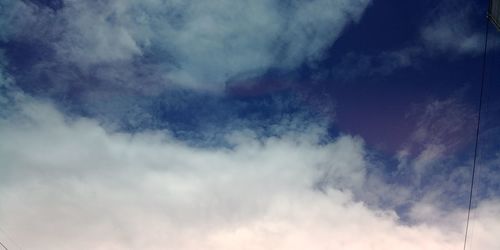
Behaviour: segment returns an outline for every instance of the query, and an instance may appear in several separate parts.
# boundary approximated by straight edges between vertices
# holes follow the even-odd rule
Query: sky
[[[68,249],[271,250],[335,249],[364,250],[424,249],[429,250],[463,249],[468,207],[483,65],[485,74],[476,172],[466,249],[500,250],[500,115],[499,32],[485,19],[488,1],[442,0],[401,1],[391,0],[261,0],[245,1],[223,0],[206,1],[198,0],[0,0],[0,242],[9,249],[64,250]],[[486,55],[483,59],[486,28],[489,32]]]

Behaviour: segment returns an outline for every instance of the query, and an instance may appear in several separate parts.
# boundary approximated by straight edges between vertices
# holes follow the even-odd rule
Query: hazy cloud
[[[480,11],[474,3],[463,1],[443,1],[440,5],[429,17],[428,22],[421,30],[421,36],[424,43],[428,48],[439,52],[447,52],[453,54],[467,54],[478,55],[484,48],[484,30],[476,26],[473,21]]]
[[[357,21],[370,1],[366,0],[347,1],[343,0],[284,1],[262,1],[238,2],[225,0],[213,2],[197,1],[81,1],[67,0],[61,9],[55,10],[28,3],[10,1],[4,12],[12,13],[1,20],[11,26],[9,38],[23,37],[26,41],[34,40],[46,44],[57,55],[43,68],[72,64],[104,80],[142,83],[142,77],[149,75],[157,81],[169,86],[176,85],[188,88],[215,91],[220,91],[229,79],[259,75],[271,68],[292,69],[321,57],[323,50],[330,46],[349,23]],[[106,67],[106,75],[94,74],[100,67]],[[26,16],[26,20],[18,20],[14,16]]]
[[[368,54],[360,54],[356,52],[350,52],[343,56],[340,62],[333,67],[332,71],[334,75],[342,80],[351,80],[361,76],[369,76],[378,75],[385,76],[390,74],[397,70],[410,67],[418,68],[423,60],[443,55],[453,59],[459,56],[478,56],[484,49],[484,23],[476,20],[484,21],[484,15],[483,10],[479,9],[475,3],[468,1],[449,1],[445,0],[438,2],[437,6],[424,17],[422,22],[415,32],[414,41],[404,47]],[[499,46],[495,39],[490,39],[488,46],[489,49],[495,49]],[[497,34],[490,33],[493,37]]]
[[[409,47],[398,50],[384,51],[377,54],[372,54],[368,55],[351,52],[342,57],[341,62],[333,67],[332,72],[334,76],[343,80],[352,80],[362,76],[368,76],[380,75],[385,76],[389,75],[395,71],[404,68],[416,66],[424,50],[421,47],[415,46],[413,47]]]

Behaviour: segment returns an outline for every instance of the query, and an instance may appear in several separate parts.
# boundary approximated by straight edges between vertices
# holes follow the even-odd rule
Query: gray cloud
[[[439,2],[436,7],[425,16],[422,23],[415,33],[415,41],[403,47],[385,51],[369,54],[360,54],[356,52],[351,52],[344,56],[339,64],[335,65],[332,70],[334,75],[338,76],[341,80],[351,80],[359,76],[388,75],[397,70],[411,67],[418,68],[423,60],[445,55],[452,59],[462,56],[478,56],[484,49],[484,23],[479,21],[487,21],[479,18],[484,17],[482,10],[475,3],[468,1],[449,1],[445,0]],[[492,38],[497,34],[491,33],[488,49],[494,50],[498,48],[499,44]]]
[[[334,42],[346,25],[358,20],[369,2],[368,0],[345,1],[341,0],[297,1],[252,1],[248,2],[220,1],[215,2],[195,1],[64,1],[64,7],[58,10],[43,8],[33,4],[11,3],[7,11],[27,18],[20,20],[7,16],[4,21],[16,28],[11,28],[10,38],[21,37],[46,43],[56,54],[55,65],[73,64],[85,71],[95,71],[102,67],[108,68],[102,79],[128,82],[120,75],[124,74],[130,83],[130,73],[139,70],[135,67],[153,68],[153,72],[138,72],[139,75],[153,75],[155,80],[166,85],[213,91],[219,91],[224,88],[225,82],[235,77],[259,75],[270,68],[291,69],[321,57],[323,50]]]
[[[341,59],[340,63],[334,66],[332,70],[333,75],[343,80],[352,80],[362,76],[370,76],[379,75],[386,76],[392,73],[396,70],[409,67],[415,67],[421,59],[422,54],[424,53],[424,49],[418,46],[414,46],[396,50],[384,51],[377,54],[367,55],[360,54],[355,52],[351,52],[347,54]]]
[[[484,50],[484,30],[483,25],[478,27],[473,20],[483,16],[483,14],[477,14],[483,11],[478,8],[473,2],[459,1],[443,1],[436,10],[431,13],[426,24],[421,28],[421,38],[427,48],[433,51],[448,53],[452,55],[456,54],[461,55],[478,55]],[[484,19],[481,23],[486,22]]]

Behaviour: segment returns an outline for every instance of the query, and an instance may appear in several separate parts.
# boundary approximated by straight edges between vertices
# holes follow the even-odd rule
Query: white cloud
[[[376,197],[365,203],[359,194],[391,197],[394,187],[368,174],[367,152],[360,138],[343,135],[332,141],[323,140],[324,130],[319,125],[283,127],[276,136],[260,137],[252,129],[227,133],[227,141],[232,147],[192,147],[169,136],[169,131],[149,131],[132,134],[108,131],[94,120],[77,117],[67,117],[49,104],[24,97],[3,102],[0,118],[0,226],[25,249],[37,249],[235,249],[458,249],[462,243],[464,211],[456,208],[449,214],[426,199],[412,206],[411,217],[417,221],[412,225],[401,224],[394,210],[372,204]],[[20,36],[47,38],[59,57],[57,63],[73,63],[83,68],[109,63],[122,67],[97,77],[134,77],[133,73],[120,76],[131,69],[130,61],[147,54],[160,62],[153,68],[153,74],[165,75],[165,79],[190,88],[217,89],[227,80],[240,74],[256,74],[269,67],[291,68],[320,56],[322,50],[332,43],[347,23],[359,17],[367,2],[315,1],[291,1],[286,8],[274,2],[254,1],[246,4],[224,1],[209,5],[204,2],[152,1],[115,1],[90,5],[86,2],[66,1],[66,9],[55,11],[38,9],[19,2],[16,6],[28,14],[26,20],[15,19],[16,27],[27,27],[35,20],[50,27],[36,26]],[[479,249],[498,249],[500,203],[492,200],[480,204],[477,210],[475,241]],[[440,156],[424,150],[419,157],[427,165]],[[433,131],[426,128],[422,137],[429,137]],[[406,56],[392,55],[406,64]],[[0,238],[11,246],[16,246],[9,239]],[[403,190],[400,199],[409,195]]]
[[[270,68],[293,69],[301,64],[316,60],[331,45],[350,22],[357,21],[370,1],[366,0],[347,1],[343,0],[283,1],[236,1],[224,0],[207,2],[198,0],[186,1],[160,1],[156,0],[142,1],[81,1],[69,0],[64,2],[64,8],[56,11],[42,10],[38,6],[17,4],[18,8],[11,8],[16,14],[29,16],[28,21],[12,22],[21,28],[27,23],[40,28],[40,30],[26,29],[16,31],[29,39],[41,40],[54,49],[58,56],[58,64],[73,63],[85,69],[101,66],[110,63],[114,64],[127,62],[125,68],[113,69],[118,72],[134,71],[134,67],[143,67],[139,64],[130,65],[138,58],[147,58],[146,63],[151,63],[157,66],[155,73],[157,80],[169,85],[178,85],[189,88],[219,91],[223,89],[226,82],[235,78],[259,75]]]
[[[429,49],[441,52],[451,52],[451,54],[469,54],[476,55],[482,52],[484,48],[484,30],[476,28],[473,21],[477,16],[478,8],[472,3],[464,1],[444,1],[432,15],[428,22],[421,30],[421,37],[424,43]]]
[[[388,75],[399,69],[416,66],[423,53],[423,49],[419,45],[396,50],[383,51],[379,53],[371,55],[367,54],[361,54],[354,52],[347,53],[342,59],[341,62],[332,69],[333,74],[343,80],[351,80],[361,76]]]
[[[17,104],[17,112],[9,114],[0,120],[0,157],[1,161],[0,188],[2,199],[0,206],[0,221],[3,229],[25,249],[218,249],[440,249],[456,249],[461,246],[464,214],[462,210],[456,210],[448,216],[444,214],[438,223],[423,221],[410,226],[400,223],[394,211],[367,205],[355,198],[356,189],[363,189],[367,178],[367,153],[360,139],[345,135],[326,143],[320,139],[323,135],[321,127],[313,126],[306,130],[287,133],[272,137],[258,137],[250,130],[235,132],[227,135],[231,148],[202,148],[189,146],[168,136],[168,131],[154,131],[132,134],[107,131],[93,120],[65,116],[46,103],[31,100]],[[474,238],[478,240],[478,249],[495,249],[499,247],[496,237],[500,221],[494,216],[500,209],[499,203],[490,202],[480,205]],[[319,191],[314,185],[326,175],[331,182]],[[424,213],[433,209],[420,209],[420,215],[427,218]]]
[[[360,54],[356,51],[347,53],[341,60],[339,64],[334,66],[332,70],[333,74],[342,80],[351,80],[361,76],[388,75],[398,70],[408,68],[418,68],[422,65],[424,60],[444,56],[452,59],[462,56],[476,56],[482,53],[484,49],[484,24],[480,18],[485,18],[477,4],[471,1],[452,0],[454,1],[445,0],[441,1],[437,1],[437,6],[424,16],[421,24],[416,30],[416,36],[411,40],[404,42],[405,46],[384,51],[367,54]],[[488,44],[488,49],[497,49],[500,44],[490,37],[496,35],[491,32]]]
[[[462,100],[461,93],[466,89],[462,89],[448,98],[431,100],[421,104],[415,105],[414,110],[407,114],[407,119],[415,119],[416,123],[415,128],[408,141],[403,147],[400,159],[404,162],[406,158],[415,156],[412,162],[413,167],[419,176],[425,172],[429,171],[428,167],[438,165],[436,163],[452,156],[454,152],[463,148],[472,139],[474,134],[477,116],[472,108]]]
[[[467,201],[470,188],[472,157],[470,148],[473,142],[477,116],[472,107],[465,103],[461,94],[467,90],[464,88],[448,98],[440,99],[433,99],[420,104],[415,104],[412,112],[408,113],[406,118],[415,122],[415,128],[409,139],[397,155],[400,178],[408,178],[407,186],[411,192],[410,196],[404,197],[408,203],[415,202],[408,217],[418,221],[424,220],[431,221],[445,213],[449,213],[450,207],[461,206]],[[477,180],[481,178],[481,182],[494,182],[499,178],[492,174],[494,163],[487,159],[482,159],[481,164],[484,172],[489,172],[488,176],[484,175],[480,177],[476,175]],[[486,196],[480,192],[486,192],[487,187],[483,186],[480,190],[476,187],[474,198],[481,201]],[[432,214],[432,210],[438,212]],[[495,197],[495,194],[488,197]]]

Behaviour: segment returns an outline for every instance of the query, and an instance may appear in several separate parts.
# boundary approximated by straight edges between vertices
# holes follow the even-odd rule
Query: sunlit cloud
[[[415,224],[402,223],[393,209],[367,204],[355,197],[357,192],[367,192],[367,169],[370,165],[362,139],[345,135],[323,143],[324,129],[311,123],[306,130],[269,137],[257,137],[250,128],[226,134],[230,147],[201,148],[190,146],[169,136],[168,131],[151,131],[132,134],[108,131],[91,119],[65,116],[48,103],[27,99],[16,104],[18,112],[10,114],[0,122],[0,132],[4,139],[0,144],[0,156],[2,160],[0,219],[2,226],[25,248],[48,249],[165,249],[232,249],[244,247],[248,249],[326,249],[337,248],[362,249],[457,249],[462,243],[464,210],[459,209],[446,213],[427,203],[415,204]],[[500,208],[499,202],[492,201],[480,204],[476,223],[477,231],[499,228],[500,222],[494,215]],[[498,245],[495,232],[481,233],[481,249],[496,249]],[[325,178],[330,181],[319,189],[317,183]],[[428,221],[434,215],[439,215],[435,221]]]
[[[474,13],[472,7],[440,13],[421,23],[414,42],[386,50],[334,51],[341,35],[359,22],[372,0],[213,1],[146,0],[79,1],[73,0],[54,2],[6,0],[0,3],[0,232],[0,241],[11,249],[145,249],[206,250],[381,249],[420,249],[437,250],[462,248],[467,212],[472,157],[468,152],[477,116],[463,89],[451,95],[439,95],[407,100],[419,88],[399,89],[383,86],[349,89],[339,101],[336,86],[367,76],[388,77],[400,69],[415,67],[419,62],[443,55],[476,56],[481,40],[477,31],[466,19]],[[498,165],[500,154],[492,145],[493,154],[482,161],[477,173],[485,187],[474,189],[468,246],[484,250],[500,249],[500,212]],[[360,95],[375,90],[381,95]]]

